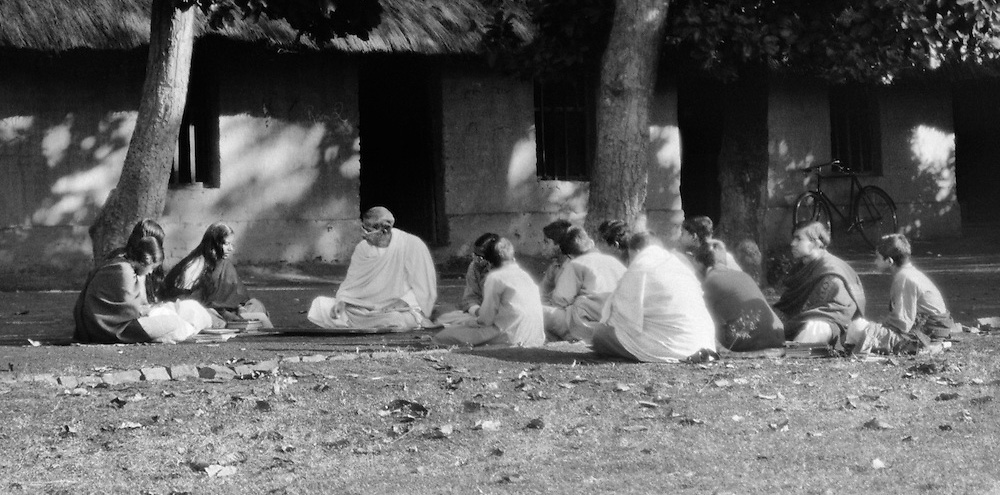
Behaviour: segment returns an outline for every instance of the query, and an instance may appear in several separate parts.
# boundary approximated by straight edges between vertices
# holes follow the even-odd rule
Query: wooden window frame
[[[536,176],[544,180],[570,180],[589,181],[594,155],[596,136],[596,109],[593,82],[586,78],[554,82],[534,81],[534,109],[536,152]]]
[[[212,70],[193,66],[189,86],[187,98],[169,181],[170,188],[185,188],[199,185],[206,188],[219,188],[221,184],[221,171],[219,117],[219,81]]]
[[[872,86],[853,84],[830,87],[829,98],[831,133],[831,157],[840,160],[842,165],[859,174],[877,176],[882,175],[881,122],[876,88]]]

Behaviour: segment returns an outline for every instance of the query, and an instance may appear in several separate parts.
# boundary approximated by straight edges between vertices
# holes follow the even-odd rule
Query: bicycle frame
[[[816,176],[815,188],[804,192],[796,199],[793,211],[793,226],[799,222],[800,207],[805,207],[803,219],[824,221],[827,227],[832,227],[834,212],[844,224],[847,232],[858,232],[872,248],[885,233],[896,231],[898,227],[895,204],[890,196],[882,189],[874,185],[864,186],[855,173],[839,167],[839,159],[799,170],[804,173]],[[843,209],[833,202],[823,190],[823,179],[847,178],[851,180],[848,206]],[[821,175],[818,170],[830,166],[833,174],[829,175]]]
[[[859,195],[863,187],[856,174],[843,173],[839,175],[829,176],[824,177],[828,179],[835,178],[837,179],[850,178],[851,182],[849,196],[849,200],[845,210],[841,210],[822,189],[822,181],[824,176],[818,173],[818,170],[814,170],[813,174],[816,178],[816,188],[807,192],[812,192],[820,196],[832,212],[833,211],[838,216],[840,220],[848,225],[847,230],[849,232],[854,230],[858,227],[855,221],[856,213],[854,210],[856,203],[856,199]],[[839,162],[836,161],[814,167],[817,169],[827,165],[839,166]]]

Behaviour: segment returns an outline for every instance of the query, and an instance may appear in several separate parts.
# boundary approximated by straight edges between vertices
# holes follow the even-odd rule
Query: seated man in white
[[[681,260],[680,255],[663,248],[662,243],[648,232],[634,234],[629,241],[629,266],[604,309],[603,325],[595,330],[592,349],[599,354],[643,362],[674,362],[687,358],[704,349],[715,351],[715,326],[704,301],[701,285],[689,264]]]
[[[320,296],[313,301],[308,314],[309,320],[323,328],[389,328],[405,330],[429,325],[429,318],[437,298],[436,272],[429,250],[420,238],[393,227],[395,218],[385,207],[373,207],[362,215],[362,241],[355,247],[345,279],[333,298]]]
[[[617,286],[626,268],[619,259],[596,249],[595,244],[583,228],[575,226],[568,229],[560,244],[561,253],[569,259],[564,263],[551,296],[551,305],[545,306],[546,331],[551,339],[591,341],[595,326],[600,322],[601,312],[605,302]]]

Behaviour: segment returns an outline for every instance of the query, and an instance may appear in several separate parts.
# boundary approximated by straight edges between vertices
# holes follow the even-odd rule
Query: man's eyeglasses
[[[368,237],[380,231],[381,230],[377,228],[373,229],[369,229],[362,225],[361,227],[362,233],[362,237]]]

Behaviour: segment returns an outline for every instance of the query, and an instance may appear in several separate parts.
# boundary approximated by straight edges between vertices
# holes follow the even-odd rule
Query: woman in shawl
[[[161,250],[163,250],[165,235],[163,228],[155,221],[147,218],[136,223],[125,245],[110,252],[105,259],[110,260],[123,257],[127,249],[134,248],[139,240],[145,237],[151,237],[156,240]],[[151,272],[144,277],[145,295],[149,304],[159,302],[165,274],[162,264],[158,264]]]
[[[183,341],[197,333],[211,323],[209,316],[197,304],[187,305],[162,304],[155,306],[149,306],[145,292],[145,277],[163,261],[163,253],[158,240],[152,237],[143,237],[127,245],[121,256],[109,259],[90,273],[74,307],[74,319],[75,323],[74,340],[83,343],[99,344],[151,342],[172,343]]]
[[[233,322],[248,320],[260,320],[262,328],[272,328],[266,309],[260,301],[249,296],[236,271],[230,257],[234,249],[234,232],[226,223],[216,222],[208,227],[199,245],[168,272],[164,284],[164,294],[166,298],[192,299],[200,302],[215,313],[213,326],[221,327]]]
[[[791,243],[791,250],[795,263],[785,280],[786,291],[773,307],[784,314],[786,339],[802,343],[815,343],[832,344],[836,342],[854,319],[863,316],[865,309],[865,294],[858,275],[847,263],[826,251],[831,238],[825,226],[816,220],[796,224]]]

